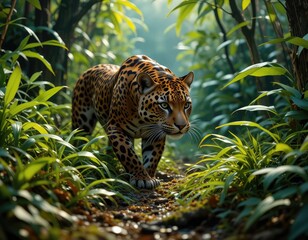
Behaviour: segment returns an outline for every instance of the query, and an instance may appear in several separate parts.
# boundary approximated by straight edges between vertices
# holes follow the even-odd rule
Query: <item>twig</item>
[[[217,7],[214,7],[214,13],[216,21],[223,35],[223,42],[226,42],[227,40],[227,34],[221,22],[218,14]],[[231,60],[230,59],[228,46],[227,44],[224,48],[225,53],[227,62],[229,66],[232,73],[234,74],[235,72],[235,70]],[[217,6],[216,2],[218,1],[216,0],[215,1],[215,5]]]
[[[257,16],[256,18],[256,1],[251,1],[252,9],[252,23],[251,30],[254,36],[255,33],[256,25]]]
[[[1,34],[0,45],[0,50],[2,47],[2,45],[4,41],[7,31],[9,23],[11,19],[12,14],[16,4],[16,0],[11,0],[11,7],[9,12],[7,16],[6,23],[5,22],[4,28]]]
[[[233,15],[231,14],[233,13],[229,12],[217,4],[216,0],[215,3],[216,4],[213,4],[207,1],[203,1],[212,7],[221,9],[222,11],[230,15]]]
[[[81,8],[75,15],[76,16],[73,16],[71,24],[72,24],[72,26],[78,23],[85,14],[86,16],[86,13],[90,10],[92,6],[96,4],[96,3],[103,2],[103,0],[90,0],[90,1],[83,4]]]

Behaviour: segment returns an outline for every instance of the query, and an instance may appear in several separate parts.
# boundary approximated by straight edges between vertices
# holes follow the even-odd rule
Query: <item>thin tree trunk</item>
[[[61,38],[65,44],[68,50],[58,47],[46,46],[41,50],[41,54],[49,61],[54,71],[54,75],[48,71],[44,71],[42,76],[44,80],[49,81],[58,86],[67,86],[68,54],[74,40],[74,31],[78,23],[96,3],[102,2],[104,0],[90,0],[82,3],[78,0],[61,0],[58,12],[58,18],[54,20],[55,24],[52,28]],[[42,10],[36,9],[35,16],[35,22],[36,26],[42,26],[49,27],[51,23],[50,16],[50,0],[40,0]],[[56,38],[45,31],[42,31],[39,36],[42,41]],[[37,69],[42,69],[41,63],[35,63],[31,68],[31,74],[39,70]],[[61,103],[63,99],[58,95],[56,102]]]
[[[249,50],[252,64],[255,64],[260,62],[260,57],[256,42],[255,43],[255,39],[256,17],[256,2],[252,0],[251,4],[252,10],[252,14],[251,27],[245,26],[242,27],[241,30],[246,40]],[[238,7],[235,0],[230,0],[230,6],[232,13],[232,17],[236,20],[238,24],[245,22],[245,20]],[[256,77],[256,82],[257,90],[259,91],[263,91],[264,87],[261,80],[257,78]]]
[[[286,0],[287,15],[288,17],[291,35],[297,37],[304,37],[308,32],[308,0]],[[298,90],[304,93],[308,88],[308,50],[304,48],[298,55],[297,53],[300,46],[293,45],[292,49],[291,58],[295,77]]]

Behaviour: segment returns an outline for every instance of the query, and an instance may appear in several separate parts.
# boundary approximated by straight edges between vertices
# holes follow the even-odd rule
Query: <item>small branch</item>
[[[241,23],[245,21],[245,20],[238,8],[235,2],[235,0],[230,0],[230,5],[232,13],[231,14],[233,18],[238,22],[236,23]],[[244,26],[240,29],[242,29],[242,31],[245,36],[245,37],[250,34],[250,30],[248,26]]]
[[[2,45],[5,39],[5,38],[8,28],[9,23],[11,19],[12,14],[16,4],[16,0],[12,0],[11,3],[11,7],[9,12],[7,16],[6,22],[4,26],[4,28],[1,34],[0,45],[0,50],[2,47]]]
[[[224,12],[230,15],[231,15],[233,14],[229,12],[217,4],[216,0],[215,0],[215,4],[211,3],[207,1],[204,2],[206,3],[211,6],[211,7],[220,9]]]
[[[223,42],[225,42],[229,39],[227,39],[227,34],[221,22],[218,14],[217,7],[215,7],[214,8],[214,13],[216,21],[223,35]],[[234,74],[235,72],[235,70],[229,55],[229,50],[227,44],[224,48],[225,53],[227,62],[229,66],[232,73]],[[215,5],[217,6],[216,3],[217,0],[215,0]]]
[[[256,19],[257,21],[256,16],[256,1],[251,1],[252,9],[252,23],[251,30],[253,34],[254,35],[255,35],[256,23]]]
[[[281,25],[281,23],[278,16],[275,10],[276,17],[274,21],[271,17],[270,20],[272,26],[277,37],[278,38],[283,38],[284,34],[283,33],[283,29]],[[290,62],[288,58],[288,57],[291,58],[290,54],[291,52],[287,45],[283,40],[280,44],[283,50],[282,52],[283,56],[285,59],[286,65],[288,65],[288,69],[291,69]],[[268,13],[270,12],[270,8],[272,7],[272,3],[266,0],[264,0],[265,5]],[[279,0],[280,4],[283,4],[280,2]]]
[[[242,32],[245,38],[249,48],[252,62],[254,64],[260,62],[260,58],[256,43],[254,37],[254,33],[252,29],[247,26],[243,26],[241,29]],[[243,23],[245,20],[238,8],[236,4],[235,0],[230,0],[230,5],[232,12],[232,17],[236,20],[238,24]]]
[[[241,30],[246,40],[249,50],[252,64],[255,64],[260,62],[260,57],[254,37],[254,30],[253,30],[247,26],[242,26]],[[235,0],[229,0],[230,6],[232,12],[232,16],[239,24],[245,21],[245,20],[238,8],[236,4]],[[257,78],[256,77],[256,82],[257,90],[259,91],[263,90],[263,87],[261,81]]]
[[[91,0],[83,4],[82,5],[80,9],[74,16],[72,19],[72,23],[71,21],[72,26],[76,25],[81,19],[92,7],[92,6],[96,4],[97,3],[105,1],[103,0]]]

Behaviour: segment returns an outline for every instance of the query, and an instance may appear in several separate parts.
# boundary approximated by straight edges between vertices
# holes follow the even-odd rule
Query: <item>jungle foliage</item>
[[[102,145],[106,145],[105,136],[98,136],[91,139],[79,136],[76,131],[71,131],[70,115],[71,107],[70,102],[58,104],[51,99],[62,91],[66,99],[71,98],[63,92],[66,86],[58,86],[44,72],[49,71],[52,75],[56,75],[55,66],[50,63],[47,55],[42,55],[41,50],[50,47],[64,51],[68,51],[67,46],[59,35],[51,27],[42,29],[50,32],[57,38],[41,41],[37,34],[43,30],[28,23],[30,27],[22,23],[26,20],[22,15],[22,6],[29,7],[34,11],[43,9],[39,1],[18,2],[14,0],[6,3],[1,3],[0,11],[2,33],[1,37],[0,78],[0,213],[0,239],[38,239],[46,239],[61,238],[60,225],[71,226],[78,219],[71,217],[71,209],[79,205],[89,209],[92,204],[103,210],[107,199],[109,204],[115,201],[115,197],[125,201],[129,199],[120,193],[121,188],[132,189],[128,184],[117,177],[120,173],[116,170],[115,165],[106,163],[111,157],[100,151]],[[116,33],[125,33],[119,25],[122,20],[127,23],[126,28],[134,29],[134,23],[124,15],[124,6],[140,13],[136,6],[131,3],[123,1],[115,1],[116,8],[104,13],[104,17],[109,19],[108,27],[104,27],[106,39],[102,39],[87,50],[87,54],[91,55],[91,48],[101,49],[109,44],[107,37],[116,37]],[[92,41],[99,41],[84,35],[82,40],[71,46],[70,56],[76,61],[76,69],[82,60],[85,65],[92,64],[82,56],[83,52],[76,52],[77,47],[82,48],[83,40]],[[32,58],[41,63],[41,71],[31,73]],[[116,52],[104,51],[106,54],[99,59],[116,58]],[[63,2],[51,5],[56,16]],[[76,32],[82,35],[82,26],[78,26]],[[111,5],[106,3],[104,7],[100,4],[99,8],[105,9]],[[128,44],[118,51],[124,53],[123,49],[130,48]],[[76,141],[82,144],[76,148]],[[88,15],[89,25],[92,15]],[[98,32],[102,27],[92,30]],[[48,230],[45,234],[43,229]]]
[[[292,28],[293,6],[300,14],[300,9],[293,5],[295,1],[284,1],[186,0],[175,4],[170,0],[170,14],[178,13],[177,22],[166,31],[174,30],[184,40],[177,46],[182,50],[177,59],[186,66],[190,63],[197,76],[193,87],[194,113],[192,117],[203,137],[200,146],[201,157],[196,164],[189,163],[186,176],[174,194],[180,204],[186,205],[198,203],[212,206],[210,212],[230,224],[225,230],[234,235],[263,230],[267,227],[286,229],[288,240],[308,236],[308,227],[306,219],[308,212],[308,137],[308,75],[302,74],[308,68],[301,65],[307,57],[307,31]],[[130,1],[120,0],[100,1],[96,0],[82,1],[39,1],[35,0],[21,1],[10,0],[0,3],[1,54],[0,61],[0,239],[38,239],[59,239],[63,233],[62,228],[73,226],[77,220],[72,214],[75,207],[104,209],[106,205],[115,204],[118,200],[129,201],[128,192],[134,189],[122,179],[124,175],[106,151],[107,139],[98,128],[93,137],[84,137],[76,131],[71,131],[70,114],[70,91],[66,86],[84,70],[94,64],[105,62],[119,63],[131,53],[136,39],[136,25],[143,26],[141,10]],[[307,10],[307,1],[298,1],[297,6]],[[126,12],[134,12],[139,18],[129,18]],[[181,153],[180,148],[175,145],[174,150]],[[187,22],[195,27],[184,27]],[[63,16],[69,21],[62,22]]]
[[[179,34],[185,19],[194,19],[195,30],[185,33],[183,44],[186,50],[180,55],[179,59],[190,57],[195,64],[191,67],[202,75],[196,87],[198,117],[203,120],[201,126],[206,133],[199,146],[205,150],[197,164],[191,164],[186,179],[180,189],[179,196],[190,202],[206,200],[213,205],[213,196],[217,196],[213,211],[223,219],[230,219],[239,232],[263,231],[262,225],[288,229],[288,239],[295,239],[308,234],[308,226],[304,219],[308,209],[307,197],[308,127],[308,84],[307,75],[298,77],[297,70],[303,68],[307,71],[307,30],[302,29],[296,33],[293,29],[299,27],[290,25],[291,32],[289,32],[288,23],[292,18],[291,5],[297,5],[292,1],[234,1],[197,1],[189,0],[181,2],[170,12],[179,11],[178,20],[175,24],[175,29]],[[209,17],[217,23],[214,27],[208,25]],[[297,8],[295,15],[300,16],[302,11]],[[307,10],[307,0],[304,4],[298,3],[298,7],[305,5]],[[299,58],[304,59],[298,67]],[[218,132],[213,133],[213,126]],[[275,219],[283,219],[275,223]]]

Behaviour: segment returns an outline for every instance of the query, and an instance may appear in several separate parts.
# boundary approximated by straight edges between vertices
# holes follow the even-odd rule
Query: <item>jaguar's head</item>
[[[181,78],[170,74],[161,74],[158,79],[152,78],[148,73],[139,73],[137,77],[137,81],[139,85],[139,90],[140,96],[138,109],[140,118],[145,122],[146,130],[144,134],[154,138],[169,135],[176,138],[182,137],[190,128],[189,116],[192,110],[192,104],[189,91],[189,89],[195,75],[191,72]]]

